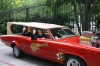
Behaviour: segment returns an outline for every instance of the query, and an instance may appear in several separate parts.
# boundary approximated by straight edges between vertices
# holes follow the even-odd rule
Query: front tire
[[[64,64],[64,66],[86,66],[85,62],[81,59],[77,57],[71,56],[69,56],[69,57],[65,59]]]
[[[23,54],[21,50],[15,45],[13,47],[13,55],[17,58],[21,58]]]

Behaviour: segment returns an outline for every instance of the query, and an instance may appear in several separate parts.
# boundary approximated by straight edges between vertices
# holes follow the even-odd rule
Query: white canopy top
[[[11,25],[14,24],[18,25],[27,26],[38,28],[45,29],[58,28],[66,27],[64,26],[53,24],[44,23],[34,22],[8,22],[7,24]]]

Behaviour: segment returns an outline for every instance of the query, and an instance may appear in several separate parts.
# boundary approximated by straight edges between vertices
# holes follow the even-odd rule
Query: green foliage
[[[0,34],[6,34],[6,30],[7,32],[6,27],[6,22],[0,22]]]
[[[68,26],[70,27],[70,23],[76,23],[75,13],[77,17],[78,23],[87,23],[85,22],[86,20],[85,21],[86,12],[90,12],[86,14],[92,19],[88,20],[88,23],[90,20],[90,22],[94,20],[96,23],[96,21],[100,21],[100,1],[98,0],[94,1],[96,0],[74,0],[76,1],[72,0],[0,0],[0,33],[6,33],[6,22],[13,21],[23,21],[21,22],[31,21],[36,22],[34,21],[43,22],[55,23],[58,24]],[[75,9],[73,5],[73,2],[77,2],[75,3],[76,11],[76,12],[75,11]],[[92,6],[90,7],[89,8],[89,3]],[[98,3],[95,2],[98,1]],[[88,8],[85,7],[88,6]],[[84,28],[84,25],[83,26]]]

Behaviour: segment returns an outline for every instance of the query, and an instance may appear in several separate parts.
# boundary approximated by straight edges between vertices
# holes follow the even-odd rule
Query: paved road
[[[12,48],[5,46],[0,40],[0,66],[62,66],[62,65],[49,61],[35,57],[31,56],[28,55],[23,58],[19,59],[18,59],[14,57],[12,52]]]

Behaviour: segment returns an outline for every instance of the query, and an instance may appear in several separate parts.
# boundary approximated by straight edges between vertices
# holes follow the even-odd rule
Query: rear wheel
[[[69,56],[69,57],[65,59],[64,64],[64,66],[86,66],[85,62],[79,58],[73,56]]]
[[[23,53],[15,44],[13,47],[13,55],[17,58],[21,58],[23,54]]]

